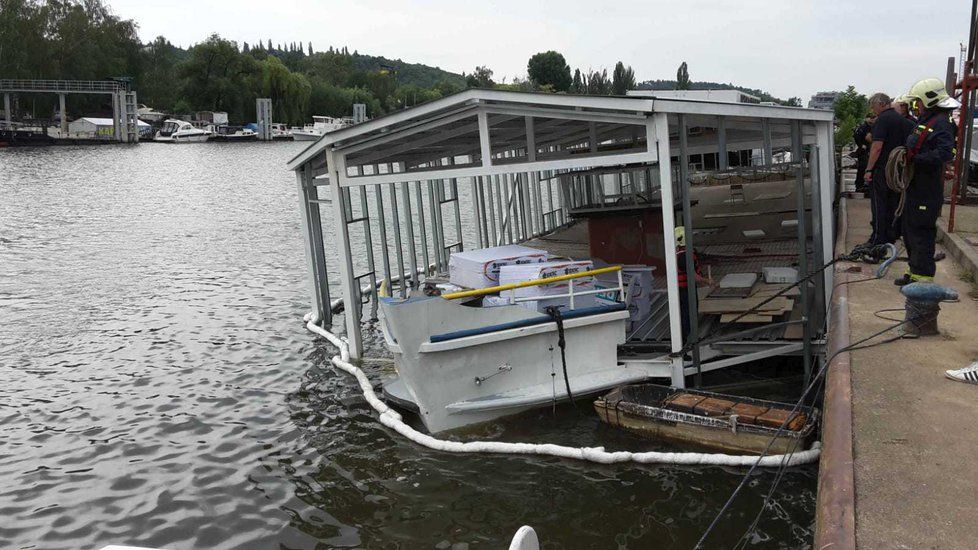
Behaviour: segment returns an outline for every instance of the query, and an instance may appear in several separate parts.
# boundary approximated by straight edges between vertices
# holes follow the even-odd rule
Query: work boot
[[[906,273],[900,277],[894,280],[894,284],[901,287],[911,283],[912,281],[910,275]]]

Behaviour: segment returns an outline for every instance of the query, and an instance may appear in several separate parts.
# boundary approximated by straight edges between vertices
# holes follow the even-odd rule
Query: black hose
[[[561,355],[562,366],[566,390],[568,398],[575,408],[576,408],[570,386],[565,352],[566,346],[564,328],[562,315],[558,306],[548,306],[544,309],[556,323],[558,334],[558,345]]]

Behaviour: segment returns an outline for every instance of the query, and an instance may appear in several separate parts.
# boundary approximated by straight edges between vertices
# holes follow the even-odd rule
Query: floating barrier
[[[401,415],[389,406],[377,396],[372,384],[364,372],[350,362],[348,342],[315,324],[318,320],[312,312],[304,317],[308,330],[323,337],[339,349],[340,354],[331,358],[331,363],[337,368],[352,375],[357,379],[365,399],[379,414],[380,422],[413,442],[434,450],[456,453],[486,453],[548,456],[580,460],[604,464],[631,462],[646,464],[664,464],[718,466],[751,466],[756,464],[767,467],[793,466],[812,463],[820,459],[821,443],[816,441],[811,448],[786,455],[772,455],[760,457],[755,455],[734,455],[711,453],[679,452],[647,452],[607,451],[602,447],[574,447],[545,443],[518,443],[487,441],[462,442],[442,440],[420,432],[403,422]]]

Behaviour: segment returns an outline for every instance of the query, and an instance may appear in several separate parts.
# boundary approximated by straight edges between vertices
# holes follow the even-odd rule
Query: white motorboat
[[[213,127],[213,132],[212,141],[253,141],[258,139],[258,134],[252,129],[244,127],[224,124]]]
[[[624,303],[615,301],[599,306],[583,299],[589,294],[609,292],[620,295],[623,287],[577,292],[570,291],[586,306],[564,310],[560,326],[549,315],[517,304],[533,298],[513,298],[509,306],[477,307],[456,301],[452,294],[441,296],[412,296],[406,299],[385,298],[380,302],[383,315],[382,330],[387,348],[394,354],[401,388],[384,388],[390,398],[415,405],[425,425],[432,432],[448,430],[512,414],[569,398],[566,387],[572,387],[574,397],[585,396],[624,384],[647,379],[650,374],[647,370],[630,365],[624,365],[617,360],[616,347],[625,341],[625,324],[630,315]],[[564,352],[552,344],[558,337],[567,342]],[[481,289],[461,294],[484,294],[495,289]],[[578,276],[587,276],[595,272],[581,272]],[[544,279],[527,284],[544,283]]]
[[[300,141],[315,141],[327,133],[352,125],[352,119],[323,116],[313,116],[313,124],[308,124],[300,128],[291,128],[293,139]]]
[[[139,119],[151,123],[158,122],[166,118],[166,114],[162,112],[157,111],[151,107],[147,106],[143,104],[139,104],[137,108],[137,115]]]
[[[292,132],[286,124],[278,123],[273,123],[271,126],[271,136],[273,140],[292,140],[293,136]]]
[[[162,142],[181,143],[190,143],[205,142],[213,135],[210,131],[197,128],[193,126],[190,122],[173,119],[167,119],[154,137],[154,141]]]

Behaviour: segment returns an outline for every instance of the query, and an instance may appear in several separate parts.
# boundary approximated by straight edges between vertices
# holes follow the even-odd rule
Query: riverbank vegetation
[[[534,54],[528,61],[526,77],[496,80],[489,66],[477,66],[470,74],[457,74],[434,67],[352,52],[346,47],[330,46],[317,50],[311,42],[274,43],[264,38],[239,43],[214,34],[187,49],[174,45],[162,36],[146,44],[139,42],[137,23],[114,15],[103,0],[0,0],[0,77],[11,78],[95,80],[116,77],[129,78],[140,102],[167,113],[186,113],[203,110],[226,111],[233,122],[253,121],[256,97],[272,97],[274,120],[292,124],[307,122],[312,115],[350,116],[353,103],[365,103],[369,118],[452,94],[467,87],[487,87],[510,90],[619,96],[634,88],[657,89],[669,81],[648,81],[637,85],[634,71],[619,60],[609,76],[607,69],[573,70],[560,52],[550,51]],[[108,111],[104,97],[71,98],[69,117]],[[20,109],[41,118],[53,112],[54,98],[48,95],[17,102]],[[744,89],[766,99],[771,97],[759,91]],[[692,88],[704,87],[694,82]]]

